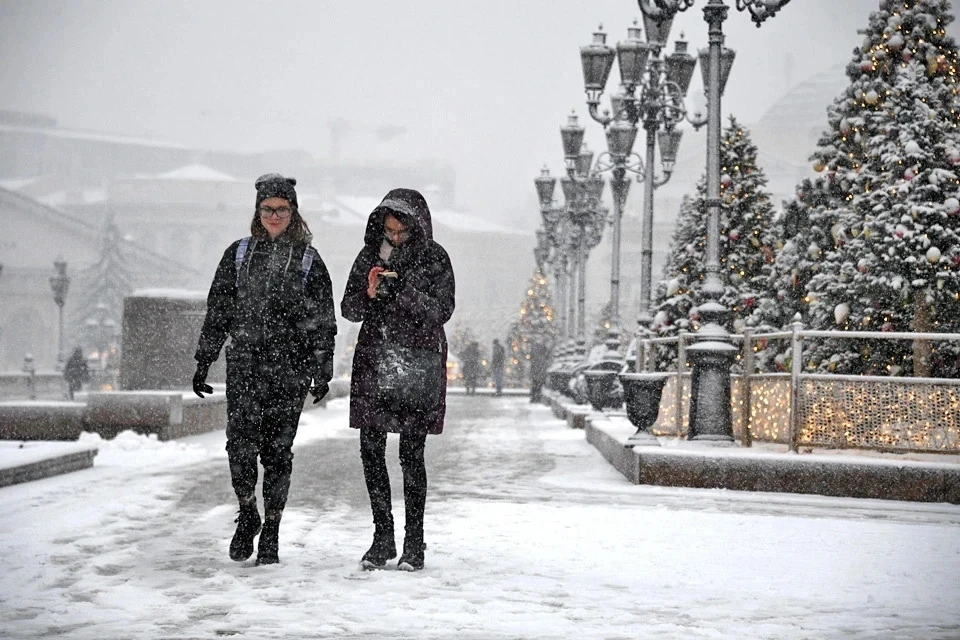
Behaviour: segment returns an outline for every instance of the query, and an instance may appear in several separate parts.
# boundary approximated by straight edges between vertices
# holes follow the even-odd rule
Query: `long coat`
[[[385,339],[410,348],[440,350],[445,363],[447,354],[447,341],[443,326],[452,316],[455,305],[455,281],[452,266],[446,251],[433,238],[431,216],[426,202],[419,192],[407,189],[395,189],[388,193],[383,202],[369,215],[364,236],[364,244],[352,266],[341,305],[341,314],[348,320],[361,323],[353,360],[350,405],[350,426],[354,428],[374,428],[384,431],[435,434],[442,433],[445,411],[446,374],[443,370],[436,381],[441,391],[441,400],[437,407],[425,412],[404,411],[377,401],[377,367],[381,342]],[[368,274],[373,266],[382,266],[398,273],[395,292],[391,297],[370,299],[367,294]],[[402,245],[393,249],[387,262],[380,257],[380,248],[384,238],[383,216],[389,212],[406,226],[411,235]]]

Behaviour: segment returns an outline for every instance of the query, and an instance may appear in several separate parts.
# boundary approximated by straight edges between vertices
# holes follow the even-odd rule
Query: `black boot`
[[[423,569],[424,563],[424,551],[426,547],[424,540],[424,527],[423,523],[426,493],[425,487],[411,484],[405,492],[405,510],[406,516],[403,552],[398,562],[397,570],[406,571],[418,571]]]
[[[424,553],[425,545],[421,536],[417,538],[406,535],[404,541],[403,552],[398,562],[397,570],[412,572],[422,570],[424,566]]]
[[[231,541],[229,552],[230,558],[235,561],[245,561],[252,555],[254,538],[261,531],[261,519],[257,507],[256,498],[240,502],[239,514],[236,520],[237,526],[235,533]]]
[[[376,527],[373,542],[370,548],[363,556],[361,560],[361,565],[364,569],[369,570],[383,568],[387,561],[397,557],[397,552],[393,528],[380,527]]]
[[[256,565],[274,564],[279,562],[278,553],[280,514],[268,512],[265,516],[262,530],[259,541]]]

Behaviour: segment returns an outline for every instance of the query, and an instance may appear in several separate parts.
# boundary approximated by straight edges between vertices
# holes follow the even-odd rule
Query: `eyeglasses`
[[[409,230],[404,227],[396,229],[391,229],[390,227],[384,226],[384,233],[385,237],[389,238],[393,238],[399,240],[406,240],[410,234]]]
[[[258,208],[258,211],[261,218],[270,218],[271,216],[275,216],[280,219],[286,219],[291,215],[292,211],[291,207],[284,206],[275,208],[263,205]]]

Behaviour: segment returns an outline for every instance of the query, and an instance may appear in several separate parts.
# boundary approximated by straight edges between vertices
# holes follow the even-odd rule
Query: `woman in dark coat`
[[[368,218],[362,248],[351,269],[341,306],[342,315],[349,321],[362,322],[354,354],[351,384],[350,426],[359,429],[361,457],[375,528],[373,544],[360,561],[366,569],[383,567],[396,554],[389,479],[385,459],[386,433],[400,433],[400,461],[404,477],[405,537],[398,569],[411,571],[423,569],[423,521],[426,498],[427,480],[423,454],[427,434],[441,434],[445,415],[446,367],[440,367],[435,378],[436,401],[434,407],[419,411],[389,403],[378,395],[378,365],[382,343],[391,343],[414,349],[438,351],[446,363],[447,343],[443,326],[454,312],[455,282],[451,263],[445,250],[433,239],[431,217],[426,201],[419,192],[408,189],[392,189]]]
[[[230,558],[240,562],[252,556],[254,537],[260,532],[256,564],[277,563],[279,526],[289,490],[293,456],[292,447],[308,389],[318,403],[326,394],[333,371],[333,354],[336,323],[330,275],[318,253],[310,244],[311,234],[297,207],[295,179],[267,173],[256,181],[257,196],[250,237],[234,242],[224,252],[209,291],[206,314],[195,355],[197,367],[192,386],[199,397],[213,389],[205,382],[210,365],[216,360],[228,335],[232,340],[226,350],[227,372],[227,451],[233,487],[240,504],[237,528],[230,545]],[[264,468],[263,482],[264,518],[262,524],[255,497],[258,474],[258,457]]]

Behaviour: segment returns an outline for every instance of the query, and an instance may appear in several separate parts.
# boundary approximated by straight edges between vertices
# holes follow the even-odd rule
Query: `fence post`
[[[742,446],[748,447],[752,447],[752,437],[750,432],[751,420],[751,380],[754,373],[754,366],[752,328],[745,327],[743,331],[744,338],[743,343],[743,370],[742,383],[743,405],[743,425]]]
[[[803,327],[798,314],[791,325],[792,358],[791,363],[790,394],[789,451],[797,452],[799,397],[799,377],[802,370],[802,339],[801,332]]]
[[[678,333],[677,381],[676,392],[677,434],[679,438],[682,434],[683,412],[683,393],[684,389],[683,376],[685,369],[686,360],[685,349],[685,343],[687,332],[681,329]]]

